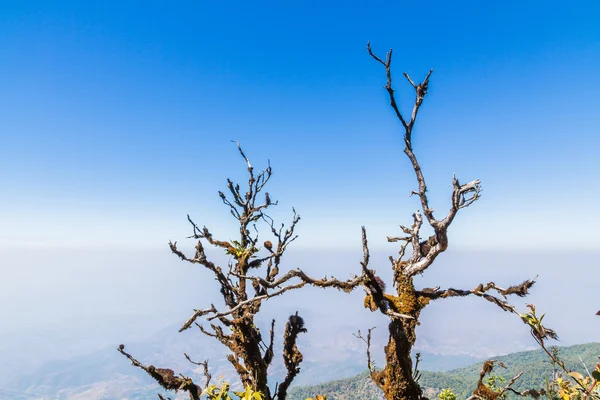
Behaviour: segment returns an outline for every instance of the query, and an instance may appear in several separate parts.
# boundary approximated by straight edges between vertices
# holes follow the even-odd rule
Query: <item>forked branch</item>
[[[374,362],[372,361],[371,352],[371,332],[376,328],[374,327],[368,329],[366,338],[362,335],[360,330],[358,330],[357,334],[354,334],[354,336],[361,340],[366,344],[367,360],[368,368],[371,374],[375,374],[377,372],[375,366]]]
[[[191,400],[199,400],[203,389],[194,383],[192,379],[181,374],[180,376],[175,376],[172,369],[156,368],[152,365],[146,366],[124,351],[125,346],[122,344],[116,349],[122,354],[126,356],[131,361],[133,365],[142,369],[158,382],[160,386],[167,390],[181,390],[188,393]]]
[[[202,362],[197,362],[193,361],[187,353],[184,353],[184,355],[189,362],[195,365],[204,367],[203,368],[203,373],[205,377],[205,388],[209,386],[212,376],[209,371],[208,364],[208,360],[206,360]]]
[[[387,238],[391,241],[405,241],[400,251],[400,258],[391,261],[395,264],[394,269],[398,269],[402,257],[409,242],[413,245],[413,256],[402,269],[405,275],[412,276],[421,273],[428,268],[439,254],[447,249],[448,243],[447,230],[459,209],[467,207],[479,198],[481,190],[479,180],[475,180],[463,185],[454,176],[451,208],[445,218],[437,220],[434,215],[434,211],[429,204],[426,181],[420,165],[413,150],[412,137],[413,129],[420,108],[428,92],[429,82],[433,69],[428,72],[422,83],[417,83],[404,71],[404,76],[415,91],[415,98],[410,119],[404,117],[397,103],[392,85],[392,77],[391,66],[393,50],[388,51],[384,60],[375,54],[368,42],[367,49],[371,57],[384,66],[387,80],[385,87],[388,93],[390,104],[404,129],[404,139],[405,147],[404,151],[411,163],[418,182],[418,190],[410,193],[419,196],[423,213],[429,224],[435,231],[434,240],[426,253],[423,253],[419,245],[420,241],[419,235],[421,224],[411,231],[402,228],[410,237]],[[420,215],[415,212],[415,218]]]

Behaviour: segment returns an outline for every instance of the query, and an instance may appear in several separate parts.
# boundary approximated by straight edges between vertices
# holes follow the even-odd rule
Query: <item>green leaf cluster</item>
[[[453,390],[447,389],[442,389],[442,390],[438,395],[438,399],[441,400],[456,400],[456,394],[451,391]]]
[[[208,400],[235,400],[229,395],[230,386],[227,382],[223,382],[220,386],[214,384],[207,387],[201,395],[207,395]],[[252,390],[252,388],[248,386],[244,391],[240,392],[232,391],[233,394],[240,400],[264,400],[264,396],[260,392],[256,392]]]
[[[233,256],[237,259],[241,258],[246,255],[250,258],[261,249],[254,247],[247,246],[249,247],[244,247],[238,240],[231,241],[232,245],[231,247],[227,249],[225,253]]]

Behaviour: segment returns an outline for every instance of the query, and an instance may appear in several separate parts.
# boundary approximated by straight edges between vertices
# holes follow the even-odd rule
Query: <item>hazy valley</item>
[[[115,350],[123,342],[129,352],[145,363],[172,368],[178,372],[194,374],[183,353],[197,360],[208,359],[215,379],[220,375],[228,379],[236,376],[224,357],[224,347],[202,336],[196,328],[180,333],[176,331],[195,308],[206,306],[217,295],[203,271],[181,263],[166,251],[134,252],[92,250],[77,252],[43,252],[48,262],[59,266],[52,271],[37,269],[36,251],[31,251],[32,258],[20,259],[17,252],[2,254],[25,276],[38,271],[27,283],[47,299],[43,304],[35,304],[20,287],[20,281],[5,282],[4,304],[12,306],[0,309],[5,319],[13,322],[1,328],[0,354],[3,360],[0,384],[2,400],[58,399],[81,400],[154,398],[158,386]],[[559,333],[562,345],[594,341],[598,331],[595,304],[583,301],[573,309],[552,294],[564,288],[576,288],[581,300],[594,298],[595,282],[583,278],[593,271],[594,253],[541,254],[456,252],[446,255],[425,279],[419,278],[421,286],[471,287],[501,273],[500,285],[540,275],[531,297],[514,302],[521,308],[529,301],[548,313],[545,321]],[[376,362],[381,362],[386,331],[385,319],[362,308],[363,292],[349,294],[309,289],[265,304],[259,315],[259,326],[266,332],[271,318],[276,318],[276,338],[281,334],[287,317],[297,310],[304,318],[309,332],[300,336],[298,344],[305,357],[295,385],[315,384],[356,375],[366,369],[365,346],[352,334],[373,327],[373,351]],[[519,320],[476,297],[434,303],[424,312],[418,332],[417,350],[423,354],[422,370],[445,371],[471,364],[486,357],[535,348],[527,329]],[[326,269],[337,277],[349,276],[358,267],[359,251],[334,251],[290,252],[287,266],[306,265],[309,273],[318,276]],[[85,266],[88,276],[99,278],[72,282],[72,289],[59,293],[46,284],[64,276],[75,276],[82,266],[78,261],[85,253],[89,256]],[[583,266],[581,276],[564,275],[562,265],[573,262]],[[386,251],[373,253],[374,264],[382,265],[381,274],[386,280]],[[273,383],[282,377],[282,360],[276,356],[272,369]],[[37,308],[39,319],[28,318]],[[225,257],[216,253],[214,258],[227,262]],[[346,307],[351,301],[360,307]]]

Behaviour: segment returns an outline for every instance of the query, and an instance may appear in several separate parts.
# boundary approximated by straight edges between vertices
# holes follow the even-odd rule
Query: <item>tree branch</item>
[[[368,368],[371,374],[377,373],[374,362],[372,361],[370,349],[371,343],[371,332],[376,328],[374,327],[368,329],[367,336],[366,338],[363,337],[360,330],[358,330],[358,333],[353,335],[356,337],[361,340],[366,344],[367,348],[367,358]]]
[[[131,361],[133,365],[142,369],[158,382],[161,387],[168,390],[181,390],[189,393],[191,400],[199,400],[202,392],[202,388],[195,384],[192,379],[183,375],[175,376],[173,370],[170,369],[156,368],[152,365],[146,367],[146,366],[124,351],[125,346],[122,344],[116,349]]]
[[[298,334],[307,332],[306,328],[304,328],[304,321],[296,311],[295,315],[290,316],[285,328],[284,339],[284,348],[283,353],[284,363],[287,370],[287,374],[284,380],[278,387],[277,396],[278,400],[286,400],[287,389],[295,377],[300,371],[300,367],[299,366],[303,359],[303,356],[297,347],[296,342]]]
[[[193,315],[185,322],[179,330],[179,332],[181,332],[189,328],[196,320],[196,319],[201,317],[210,313],[216,313],[218,312],[214,305],[212,304],[211,303],[211,307],[207,309],[201,310],[193,310],[195,311]]]
[[[271,363],[274,355],[274,331],[275,319],[273,319],[271,324],[269,344],[265,352],[263,359],[265,364],[268,365]]]
[[[519,314],[523,322],[527,324],[531,328],[530,332],[533,338],[554,363],[560,367],[586,394],[589,390],[581,380],[570,374],[572,371],[568,369],[563,361],[559,359],[556,355],[549,351],[544,342],[548,339],[558,340],[558,336],[555,331],[549,328],[545,327],[542,323],[545,314],[539,317],[536,314],[536,307],[532,304],[528,304],[527,306],[530,310],[530,312],[523,314]]]
[[[184,353],[184,355],[189,362],[195,365],[204,367],[203,368],[203,373],[205,377],[205,387],[206,389],[209,385],[212,378],[212,376],[209,371],[208,366],[208,360],[206,360],[202,362],[196,362],[191,359],[188,355],[188,354]]]
[[[390,100],[390,104],[394,110],[398,118],[406,130],[408,129],[408,125],[405,120],[398,108],[395,98],[394,94],[394,90],[392,87],[391,62],[393,50],[391,48],[386,55],[386,59],[385,62],[380,58],[373,53],[369,41],[367,44],[367,49],[369,53],[374,59],[380,63],[385,67],[387,79],[387,83],[384,87],[388,92]]]
[[[169,246],[172,252],[178,256],[181,260],[202,265],[209,270],[213,272],[217,280],[221,286],[221,292],[225,302],[228,306],[232,306],[235,302],[234,297],[234,289],[230,282],[223,273],[221,268],[208,260],[203,246],[201,240],[198,240],[196,247],[196,253],[193,259],[188,258],[184,253],[177,248],[177,242],[173,242],[169,241]],[[204,228],[205,232],[209,231],[205,228]]]
[[[227,311],[219,312],[216,313],[207,318],[208,321],[218,318],[226,316],[231,314],[243,307],[250,304],[260,302],[265,299],[277,296],[287,291],[299,288],[304,286],[306,282],[301,282],[297,284],[285,287],[278,291],[272,293],[259,296],[243,301],[239,303],[234,307]]]
[[[321,279],[312,278],[300,269],[295,269],[288,272],[283,276],[277,280],[272,282],[260,277],[232,274],[234,276],[243,279],[256,281],[265,288],[271,289],[278,287],[294,278],[299,278],[303,284],[308,284],[322,288],[332,287],[349,293],[363,282],[364,278],[362,275],[346,281],[341,281],[333,277],[329,278],[325,277]]]
[[[514,306],[503,300],[488,294],[488,291],[493,290],[501,295],[505,300],[510,295],[515,295],[523,297],[529,294],[529,290],[535,283],[535,278],[531,280],[526,280],[520,284],[511,286],[505,289],[497,286],[493,281],[485,285],[481,284],[471,290],[464,290],[451,288],[443,290],[439,290],[439,288],[427,288],[416,292],[417,296],[433,300],[452,297],[462,297],[472,295],[482,297],[491,302],[497,305],[504,310],[520,315]]]
[[[471,396],[466,400],[495,400],[501,398],[508,390],[520,396],[531,396],[535,398],[545,394],[544,389],[540,392],[533,390],[529,390],[522,392],[516,392],[511,386],[523,375],[522,371],[515,376],[499,391],[493,391],[484,384],[483,380],[486,374],[491,373],[496,363],[505,369],[506,367],[503,363],[496,360],[487,360],[483,365],[480,374],[480,378],[478,382],[477,387]]]
[[[379,277],[375,275],[375,271],[368,268],[370,256],[365,226],[362,226],[363,261],[360,263],[362,268],[362,275],[358,278],[362,278],[362,285],[366,293],[365,306],[369,308],[373,311],[379,310],[382,313],[394,319],[400,318],[409,319],[414,319],[414,317],[409,315],[397,312],[391,309],[391,308],[385,294],[385,282]]]
[[[413,256],[409,261],[402,265],[403,275],[412,276],[421,273],[430,266],[438,255],[446,250],[448,246],[447,230],[459,209],[467,207],[479,198],[481,190],[479,180],[474,181],[461,185],[456,177],[453,178],[452,206],[446,217],[441,221],[436,219],[433,214],[434,210],[429,205],[426,181],[416,156],[413,151],[412,138],[412,132],[419,110],[428,91],[429,80],[433,70],[429,71],[422,83],[415,83],[408,74],[404,72],[405,77],[415,91],[415,99],[409,123],[398,108],[392,84],[391,64],[392,58],[392,49],[386,55],[385,61],[373,53],[369,42],[366,49],[371,57],[384,66],[386,74],[387,82],[384,87],[388,93],[390,104],[405,130],[404,137],[405,146],[404,153],[408,156],[416,176],[419,188],[411,193],[419,196],[423,213],[429,224],[435,230],[435,242],[426,254],[422,253],[418,246],[420,223],[415,232],[406,232],[410,235],[413,248]],[[395,241],[404,240],[405,242],[400,251],[402,257],[408,244],[407,238],[388,238],[388,241]],[[395,269],[399,269],[401,258],[395,260],[391,259]]]

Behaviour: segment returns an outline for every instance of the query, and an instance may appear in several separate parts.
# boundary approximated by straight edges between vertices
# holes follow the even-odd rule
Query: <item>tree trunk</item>
[[[261,392],[267,400],[273,399],[272,398],[268,384],[268,368],[270,361],[265,361],[260,346],[262,339],[260,332],[254,325],[253,319],[247,319],[239,318],[234,330],[233,339],[233,343],[229,347],[233,354],[229,355],[228,359],[236,370],[244,387],[249,386],[256,392]],[[240,363],[240,358],[243,363]]]
[[[416,293],[412,278],[400,274],[396,278],[397,296],[386,295],[389,307],[394,311],[406,315],[410,315],[414,319],[404,318],[392,319],[389,325],[389,336],[388,343],[385,348],[386,364],[384,369],[370,374],[373,380],[383,390],[386,400],[422,400],[422,390],[414,378],[412,365],[411,352],[416,340],[416,327],[420,311],[423,305]]]
[[[422,396],[422,390],[413,378],[412,361],[410,353],[415,340],[415,328],[416,322],[413,320],[393,320],[389,325],[389,338],[388,343],[385,348],[386,360],[386,365],[385,369],[377,373],[377,383],[383,391],[386,400],[419,400]]]

